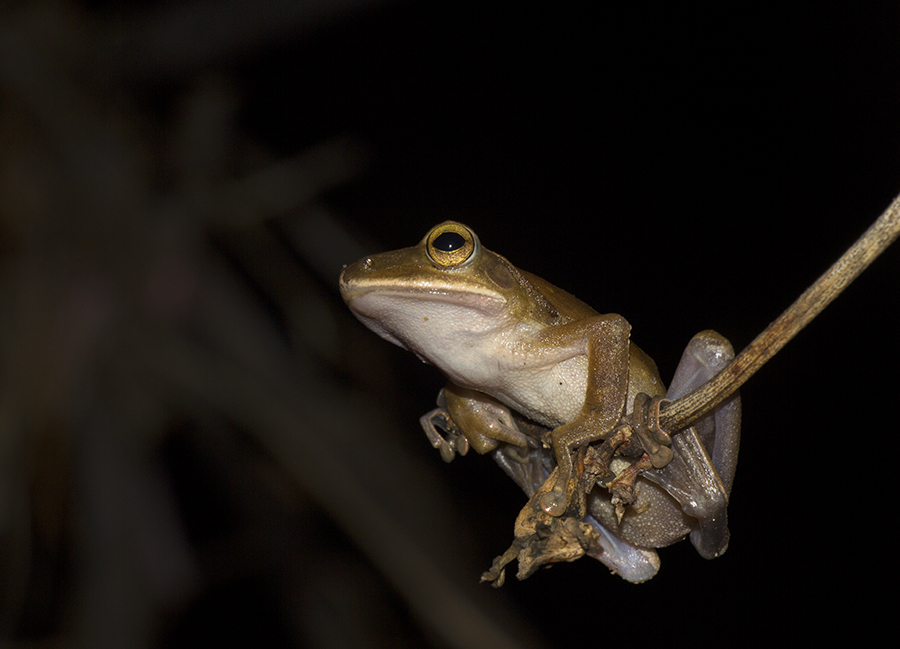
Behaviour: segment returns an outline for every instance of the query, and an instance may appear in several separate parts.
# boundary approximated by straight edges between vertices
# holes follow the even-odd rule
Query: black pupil
[[[462,248],[466,242],[465,238],[457,232],[448,231],[441,234],[433,240],[433,247],[443,252],[450,252]]]

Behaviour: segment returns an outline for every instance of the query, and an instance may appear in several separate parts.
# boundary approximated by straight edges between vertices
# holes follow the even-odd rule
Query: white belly
[[[572,421],[580,412],[585,399],[587,371],[587,356],[580,355],[560,362],[549,368],[536,368],[530,370],[526,367],[510,372],[501,389],[491,393],[494,397],[525,416],[541,424],[553,428]]]

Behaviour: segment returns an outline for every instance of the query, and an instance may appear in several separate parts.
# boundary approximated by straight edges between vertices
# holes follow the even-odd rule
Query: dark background
[[[730,506],[731,546],[723,558],[705,562],[686,542],[661,551],[662,569],[650,583],[631,586],[589,559],[547,570],[497,591],[474,583],[512,538],[512,523],[524,499],[489,460],[466,456],[446,466],[427,444],[416,419],[432,406],[441,377],[354,323],[338,301],[336,273],[355,256],[414,244],[441,219],[454,218],[473,226],[485,245],[604,311],[622,313],[633,325],[633,338],[670,378],[686,341],[700,329],[715,328],[742,349],[845,250],[900,191],[900,10],[895,3],[786,3],[776,6],[526,7],[464,2],[309,3],[307,15],[284,4],[194,3],[193,29],[167,43],[164,26],[178,3],[48,3],[46,11],[11,13],[4,39],[21,32],[38,42],[72,24],[80,55],[105,64],[90,75],[61,66],[63,77],[143,133],[151,197],[171,195],[167,138],[192,87],[224,83],[233,102],[232,138],[253,144],[232,148],[223,167],[235,178],[342,137],[361,159],[340,183],[324,183],[309,205],[329,211],[341,231],[339,241],[320,233],[322,264],[297,240],[310,206],[221,223],[208,216],[192,220],[197,266],[220,258],[296,351],[287,305],[297,298],[308,315],[324,303],[323,337],[335,344],[332,357],[319,349],[313,383],[329,381],[335,396],[314,415],[338,422],[362,400],[392,414],[340,442],[350,471],[426,551],[432,564],[517,642],[563,647],[581,644],[814,640],[846,633],[863,642],[891,617],[889,588],[897,576],[892,543],[898,351],[900,252],[894,247],[745,386],[742,455]],[[103,623],[77,621],[119,591],[85,596],[93,563],[82,558],[92,519],[64,514],[58,541],[28,559],[35,567],[21,592],[8,588],[7,627],[13,641],[128,637],[130,646],[185,646],[212,638],[221,646],[466,646],[429,617],[453,619],[459,610],[423,599],[381,559],[386,536],[353,529],[354,509],[323,499],[311,484],[324,485],[224,406],[196,414],[190,389],[141,446],[159,467],[193,567],[189,585],[148,605],[142,622],[107,635]],[[67,241],[37,248],[63,260],[116,244],[104,225],[71,255]],[[280,290],[295,280],[275,261],[282,250],[309,277],[306,297],[284,298]],[[81,415],[65,422],[64,464],[77,476]],[[387,447],[411,454],[415,470],[393,469]],[[177,321],[187,339],[208,347],[208,330]],[[237,542],[248,529],[272,541]],[[50,574],[45,591],[34,585],[42,570]],[[18,242],[7,249],[24,256],[32,249]],[[478,624],[463,615],[454,623],[461,629]],[[398,438],[381,439],[380,424]]]

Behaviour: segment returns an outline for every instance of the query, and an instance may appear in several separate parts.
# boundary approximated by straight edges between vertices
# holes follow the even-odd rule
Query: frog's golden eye
[[[426,248],[428,255],[435,264],[442,268],[454,268],[465,264],[473,257],[478,247],[478,242],[473,232],[463,225],[455,222],[446,222],[435,227],[426,237]]]

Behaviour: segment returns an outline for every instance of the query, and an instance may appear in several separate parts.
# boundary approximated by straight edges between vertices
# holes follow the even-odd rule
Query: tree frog
[[[366,257],[342,270],[339,288],[348,307],[368,328],[440,369],[449,381],[439,397],[439,407],[421,419],[425,432],[447,461],[469,449],[488,454],[531,496],[517,523],[516,541],[485,578],[502,584],[502,567],[518,554],[521,579],[541,564],[591,554],[629,581],[642,582],[654,575],[660,564],[654,550],[689,535],[702,556],[716,557],[727,548],[728,534],[725,512],[736,465],[740,423],[739,397],[735,396],[690,429],[670,437],[663,431],[630,437],[626,433],[647,427],[622,427],[646,407],[685,394],[711,376],[734,356],[728,341],[711,330],[697,335],[688,345],[668,394],[653,360],[630,340],[630,324],[618,314],[602,314],[545,280],[521,270],[482,245],[471,227],[450,220],[433,227],[416,246]],[[553,550],[531,550],[533,560],[525,566],[525,546],[536,543],[542,529],[573,530],[569,519],[580,521],[572,542]],[[602,477],[584,470],[603,455],[610,474]],[[627,508],[618,500],[611,484],[623,485]]]

